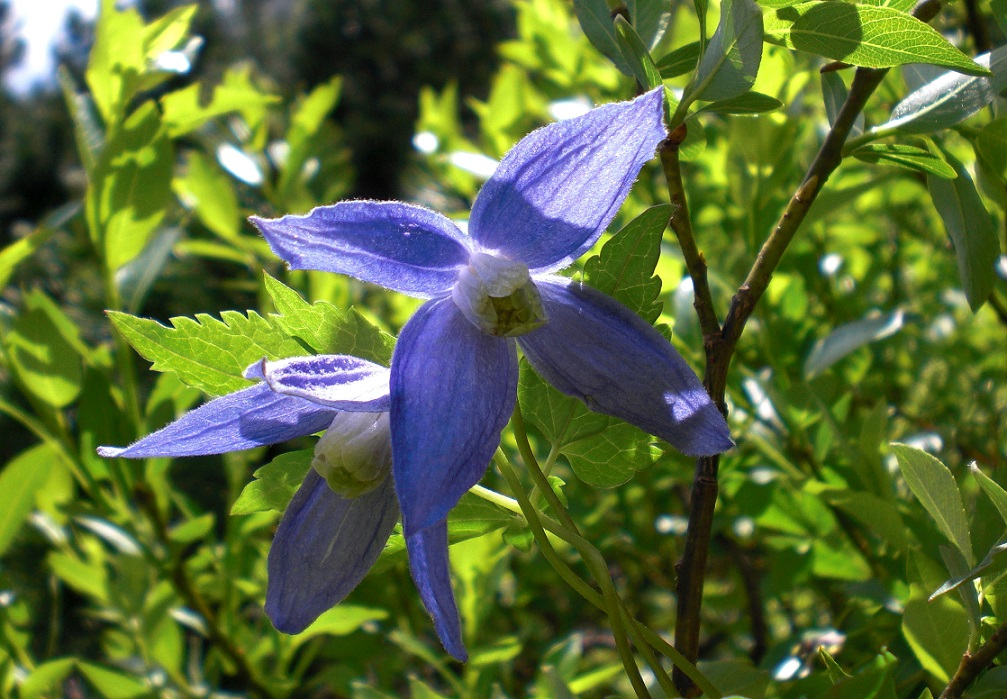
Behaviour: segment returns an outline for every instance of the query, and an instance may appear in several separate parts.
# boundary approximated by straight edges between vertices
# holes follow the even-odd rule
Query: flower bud
[[[335,417],[327,430],[316,444],[312,467],[323,477],[334,492],[346,498],[354,498],[369,492],[381,484],[388,475],[392,463],[389,421],[388,413],[365,413],[339,412]]]

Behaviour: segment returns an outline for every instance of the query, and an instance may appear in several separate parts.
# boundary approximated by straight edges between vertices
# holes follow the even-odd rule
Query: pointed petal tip
[[[278,600],[267,593],[267,598],[264,607],[264,611],[274,628],[279,632],[290,635],[295,635],[301,633],[309,626],[313,619],[309,619],[299,618],[298,615],[284,613]]]
[[[124,448],[104,446],[101,446],[96,449],[98,455],[104,458],[116,458],[122,454],[127,450]]]

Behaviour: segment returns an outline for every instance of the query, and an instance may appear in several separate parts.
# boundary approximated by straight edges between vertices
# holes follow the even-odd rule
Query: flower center
[[[543,325],[546,319],[540,295],[525,264],[481,252],[476,252],[471,255],[468,265],[459,274],[458,281],[452,289],[452,298],[467,319],[486,334],[503,337],[512,337],[525,334]]]
[[[381,484],[390,471],[392,461],[388,413],[363,413],[341,412],[336,414],[330,426],[316,445],[311,466],[323,477],[334,492],[346,498],[354,498],[371,491]]]

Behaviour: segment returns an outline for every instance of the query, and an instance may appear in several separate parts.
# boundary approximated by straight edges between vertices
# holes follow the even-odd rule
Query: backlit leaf
[[[54,454],[52,447],[42,444],[30,448],[22,452],[4,466],[0,472],[0,493],[3,493],[4,505],[0,510],[0,557],[4,554],[11,544],[34,505],[36,493],[46,482],[53,464]]]
[[[717,29],[709,43],[700,63],[694,83],[689,92],[693,98],[714,101],[735,97],[749,90],[754,83],[761,62],[763,38],[763,22],[762,11],[753,0],[728,0],[722,7],[722,14]]]
[[[285,511],[311,466],[314,453],[314,449],[307,449],[282,454],[267,464],[258,468],[253,474],[254,479],[245,486],[230,510],[230,515],[242,515],[269,510],[274,510],[281,513]]]

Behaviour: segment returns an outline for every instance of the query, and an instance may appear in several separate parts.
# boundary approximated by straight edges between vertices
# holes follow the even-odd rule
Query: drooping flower
[[[541,376],[563,393],[580,398],[593,410],[618,417],[663,439],[688,455],[713,455],[732,447],[726,422],[689,366],[654,328],[612,298],[556,274],[593,246],[620,208],[640,170],[666,134],[662,119],[663,95],[660,87],[630,102],[605,105],[582,116],[538,129],[519,142],[505,157],[475,200],[466,233],[441,214],[400,202],[348,201],[273,220],[252,218],[275,253],[296,269],[323,270],[347,275],[427,300],[401,331],[392,360],[390,418],[394,479],[412,566],[432,585],[421,593],[446,648],[456,657],[465,656],[457,619],[447,568],[447,513],[485,472],[514,407],[518,374],[517,346]]]
[[[261,383],[214,399],[126,448],[100,447],[97,452],[104,457],[142,458],[210,455],[277,443],[327,430],[316,446],[312,467],[281,519],[269,555],[266,612],[277,629],[296,634],[350,593],[375,563],[399,518],[399,507],[390,475],[391,455],[389,428],[389,369],[355,357],[340,354],[257,362],[246,370],[245,376]],[[430,580],[429,575],[447,574],[438,557],[447,555],[446,544],[433,537],[415,537],[410,543],[410,564],[423,600],[433,599],[430,590],[450,583],[445,580]],[[457,611],[438,620],[448,637],[460,637]],[[465,651],[448,648],[458,655]]]

